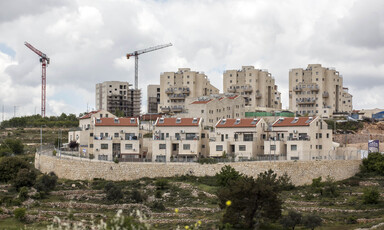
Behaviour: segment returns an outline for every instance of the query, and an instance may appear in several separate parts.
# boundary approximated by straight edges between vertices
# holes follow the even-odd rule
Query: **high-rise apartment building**
[[[289,70],[289,106],[291,110],[299,115],[320,115],[324,117],[329,117],[336,113],[348,113],[352,112],[352,95],[348,93],[348,89],[343,87],[343,77],[333,68],[326,68],[321,66],[321,64],[309,64],[306,69],[298,68]]]
[[[177,113],[185,111],[187,98],[195,98],[203,96],[207,96],[213,94],[218,94],[219,90],[211,84],[207,76],[203,72],[191,71],[190,68],[179,68],[177,72],[166,72],[161,74],[160,79],[160,97],[159,112],[168,113]]]
[[[233,93],[241,95],[245,98],[246,108],[247,111],[252,111],[269,108],[276,109],[281,109],[281,102],[280,91],[279,93],[275,84],[275,80],[270,73],[266,70],[255,69],[253,66],[243,66],[241,70],[225,70],[223,77],[223,87],[224,93]]]
[[[96,84],[96,106],[97,110],[106,110],[112,113],[116,114],[117,111],[120,111],[124,113],[124,116],[139,116],[141,107],[141,90],[129,88],[131,86],[128,82],[112,81],[108,81]]]
[[[160,85],[148,85],[147,88],[147,113],[158,113],[158,106],[160,103]]]

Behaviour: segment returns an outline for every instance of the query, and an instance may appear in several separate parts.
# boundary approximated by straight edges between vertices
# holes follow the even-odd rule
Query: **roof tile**
[[[260,119],[248,118],[244,118],[240,119],[222,119],[217,123],[216,128],[243,128],[248,127],[252,128],[257,126],[256,125],[260,122]],[[239,124],[235,121],[240,120]],[[223,120],[225,120],[225,123],[222,123]],[[256,120],[256,121],[253,125],[254,120]]]
[[[198,126],[200,121],[200,118],[196,118],[197,120],[194,124],[193,122],[194,118],[163,118],[159,118],[156,122],[155,126],[159,127],[172,126]],[[176,123],[176,120],[179,119],[180,119],[180,123]],[[163,123],[160,123],[160,119],[163,119]]]
[[[309,120],[311,117],[283,117],[285,118],[280,118],[274,122],[273,127],[286,127],[303,126],[309,126],[312,121],[317,117],[313,117],[312,116],[312,120],[310,121]],[[296,118],[297,120],[297,122],[293,122]],[[307,122],[308,120],[309,122]]]
[[[100,118],[96,120],[95,126],[138,126],[138,119],[136,118],[116,118],[116,120],[119,122],[115,124],[115,118]],[[131,119],[134,119],[134,123],[131,123]],[[100,123],[98,123],[98,121],[99,119]]]

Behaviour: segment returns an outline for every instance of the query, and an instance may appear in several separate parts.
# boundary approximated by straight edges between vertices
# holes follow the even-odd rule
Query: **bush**
[[[56,156],[57,155],[57,151],[55,150],[53,150],[52,153],[53,156]]]
[[[158,190],[155,192],[155,197],[158,198],[162,198],[162,191]]]
[[[50,172],[49,174],[44,174],[39,176],[37,179],[34,187],[40,192],[44,192],[47,193],[55,189],[57,182],[58,177],[56,176],[54,172]]]
[[[143,136],[143,138],[152,138],[153,137],[153,133],[149,132],[151,133],[145,133]]]
[[[373,172],[379,174],[384,175],[384,155],[376,152],[377,153],[369,153],[367,158],[363,159],[362,165],[361,167],[361,171],[365,173],[366,172],[371,173],[369,172]]]
[[[307,228],[314,230],[315,228],[320,226],[322,225],[322,221],[321,217],[320,217],[316,215],[310,214],[306,216],[302,219],[302,224]]]
[[[113,161],[115,162],[113,163],[119,163],[119,161],[117,157],[115,157]]]
[[[377,204],[379,202],[380,194],[377,188],[375,187],[371,187],[373,188],[366,188],[363,193],[363,203],[366,204]]]
[[[215,159],[213,158],[212,158],[199,158],[198,161],[198,163],[203,164],[215,164],[219,162]]]
[[[302,219],[302,214],[299,213],[295,211],[291,210],[289,210],[288,215],[283,217],[280,221],[284,228],[290,228],[295,229],[296,225],[299,225],[301,223]]]
[[[32,170],[24,168],[23,168],[19,170],[16,177],[12,182],[12,184],[16,189],[17,190],[22,187],[31,187],[35,184],[36,176],[35,172]]]
[[[323,184],[323,188],[321,194],[322,196],[327,197],[337,197],[339,196],[339,192],[336,184],[333,178],[329,177],[327,177],[327,179]]]
[[[138,203],[142,203],[144,200],[144,196],[140,193],[141,192],[137,190],[133,190],[131,194],[131,198],[134,202]]]
[[[7,149],[7,151],[11,150],[12,153],[16,155],[19,155],[24,153],[24,146],[21,140],[15,139],[8,139],[4,140],[0,147],[0,149],[4,149],[3,148]]]
[[[357,217],[355,216],[349,216],[346,221],[347,224],[357,224]]]
[[[20,201],[24,201],[28,199],[28,189],[27,187],[24,187],[20,188],[19,192],[18,197],[20,200]]]
[[[157,179],[155,183],[156,186],[158,190],[164,190],[168,188],[169,184],[168,180],[164,178],[159,178],[161,179]]]
[[[110,182],[108,183],[107,183],[104,190],[106,194],[106,200],[111,201],[116,203],[117,202],[121,200],[124,196],[122,191],[120,187],[116,186],[114,183]]]
[[[14,211],[14,215],[17,220],[21,221],[25,221],[26,219],[26,209],[24,208],[16,208]]]
[[[164,211],[166,209],[163,203],[158,201],[154,201],[156,202],[153,202],[150,206],[151,209],[157,211]]]
[[[30,169],[30,165],[25,161],[17,157],[6,157],[0,160],[0,182],[8,182],[16,178],[17,174],[18,173],[20,169]]]
[[[277,181],[281,190],[283,191],[287,191],[291,190],[295,188],[296,187],[292,184],[291,177],[285,172],[284,174],[277,179]]]
[[[229,185],[231,182],[236,180],[243,176],[244,175],[240,173],[233,168],[233,167],[227,165],[223,167],[222,167],[220,172],[216,174],[217,183],[222,187],[224,187],[229,186]]]

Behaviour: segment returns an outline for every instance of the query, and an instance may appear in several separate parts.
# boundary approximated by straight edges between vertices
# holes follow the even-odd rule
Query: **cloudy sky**
[[[173,1],[161,0],[155,1],[116,0],[1,0],[0,8],[0,106],[4,106],[5,119],[12,118],[16,107],[16,116],[40,113],[41,99],[41,67],[38,56],[23,45],[26,40],[52,58],[47,70],[47,115],[57,115],[63,113],[79,113],[95,107],[95,83],[110,80],[134,82],[134,59],[126,60],[125,54],[132,51],[171,42],[172,47],[141,55],[139,62],[139,86],[143,91],[143,109],[146,103],[146,88],[148,84],[159,84],[160,72],[175,71],[181,67],[188,67],[193,70],[204,71],[215,86],[222,90],[222,72],[228,69],[240,69],[242,65],[253,65],[257,68],[266,69],[274,76],[282,94],[283,109],[288,107],[288,73],[290,68],[305,68],[310,63],[320,63],[327,67],[335,67],[344,78],[344,84],[353,95],[353,105],[355,109],[384,107],[384,0],[291,0],[209,1],[197,0]]]

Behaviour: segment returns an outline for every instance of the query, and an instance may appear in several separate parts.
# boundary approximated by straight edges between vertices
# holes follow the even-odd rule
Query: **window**
[[[202,115],[204,112],[204,110],[201,110]]]
[[[322,145],[319,145],[319,149],[321,150],[322,149]]]
[[[329,133],[327,133],[326,137],[329,138]]]
[[[202,148],[205,148],[205,145],[202,145]]]
[[[93,133],[90,133],[90,137],[93,137]]]
[[[201,138],[205,138],[205,133],[201,133]]]
[[[108,149],[108,144],[101,144],[101,149]]]
[[[119,133],[114,133],[114,137],[117,138],[119,137]]]
[[[297,151],[297,145],[291,145],[291,151]]]
[[[107,133],[105,133],[105,137],[108,137],[110,135]]]
[[[131,124],[135,124],[135,118],[131,118],[130,122]]]
[[[275,151],[276,149],[276,145],[270,145],[270,149],[271,151]]]
[[[196,138],[196,134],[194,133],[186,133],[186,140],[194,140]]]
[[[169,133],[166,133],[166,138],[169,138]]]
[[[223,151],[223,145],[216,145],[216,151]]]
[[[93,144],[90,144],[90,148],[93,148]]]
[[[190,144],[183,144],[183,150],[190,150]]]
[[[166,149],[166,144],[159,144],[159,149]]]
[[[127,150],[131,150],[133,147],[133,145],[131,144],[125,144],[125,149]]]
[[[253,134],[245,134],[243,135],[244,141],[253,141]]]
[[[246,145],[239,145],[239,151],[246,151]]]

